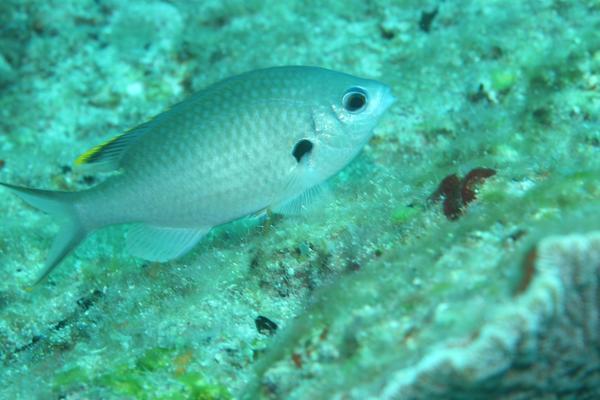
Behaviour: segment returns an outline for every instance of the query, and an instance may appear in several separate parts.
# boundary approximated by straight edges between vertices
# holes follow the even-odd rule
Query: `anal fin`
[[[131,228],[128,234],[126,248],[133,255],[149,261],[157,261],[161,262],[171,260],[182,256],[192,249],[211,228],[173,228],[139,224]]]

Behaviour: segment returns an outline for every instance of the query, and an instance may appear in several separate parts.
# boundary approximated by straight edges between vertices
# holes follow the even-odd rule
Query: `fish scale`
[[[347,165],[367,142],[381,116],[395,100],[388,86],[379,82],[317,67],[276,67],[250,72],[223,80],[195,94],[151,120],[88,151],[77,159],[76,165],[91,171],[115,171],[113,175],[95,187],[79,192],[54,192],[3,184],[30,204],[49,213],[62,216],[66,220],[51,249],[39,282],[91,232],[112,224],[132,224],[127,240],[127,247],[132,254],[148,260],[164,261],[176,258],[187,252],[213,227],[269,208],[280,212],[304,206],[310,192],[318,185]]]

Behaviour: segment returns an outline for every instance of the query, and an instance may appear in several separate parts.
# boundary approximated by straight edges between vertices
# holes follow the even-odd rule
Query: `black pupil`
[[[313,146],[312,142],[310,140],[306,139],[301,139],[301,140],[297,142],[293,149],[292,153],[295,158],[299,163],[300,161],[304,155],[308,154],[312,150]]]
[[[364,106],[366,102],[366,98],[364,94],[359,92],[354,92],[348,94],[345,99],[345,108],[349,111],[356,111],[360,109]]]

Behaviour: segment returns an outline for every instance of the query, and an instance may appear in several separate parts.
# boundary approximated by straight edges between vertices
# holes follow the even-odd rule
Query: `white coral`
[[[384,399],[410,398],[416,399],[440,396],[447,398],[539,398],[556,394],[563,398],[583,398],[600,394],[600,231],[587,234],[552,237],[542,240],[537,247],[534,278],[526,291],[509,304],[500,307],[494,318],[462,346],[448,343],[431,352],[415,366],[403,369],[390,376],[378,397]]]

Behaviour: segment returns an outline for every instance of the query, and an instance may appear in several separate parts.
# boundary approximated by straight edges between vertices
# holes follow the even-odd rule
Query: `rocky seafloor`
[[[329,193],[304,215],[240,221],[216,228],[189,256],[163,264],[142,262],[124,252],[125,227],[114,227],[95,233],[39,287],[32,289],[58,227],[52,218],[30,208],[6,190],[0,191],[0,399],[599,399],[600,395],[600,1],[483,1],[235,1],[3,0],[0,6],[0,181],[55,190],[82,190],[104,179],[71,169],[72,160],[89,148],[144,121],[210,83],[244,71],[276,65],[316,65],[376,79],[391,85],[397,100],[360,156],[329,182]]]

